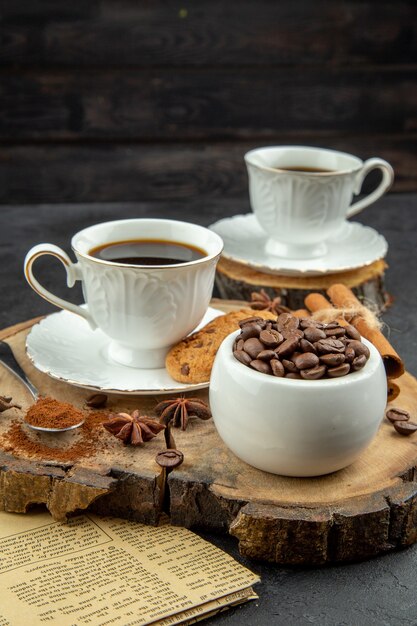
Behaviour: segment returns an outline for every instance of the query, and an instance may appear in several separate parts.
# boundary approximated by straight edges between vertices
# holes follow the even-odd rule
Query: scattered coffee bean
[[[391,408],[386,411],[386,416],[388,420],[392,423],[396,422],[397,421],[408,421],[410,418],[410,413],[404,409],[396,408]]]
[[[404,436],[408,436],[412,434],[417,431],[417,424],[413,422],[409,421],[397,421],[393,423],[393,425],[396,431],[400,434]]]
[[[234,343],[233,354],[238,361],[262,373],[294,379],[316,380],[327,377],[332,378],[340,377],[359,370],[365,366],[370,354],[369,349],[362,342],[356,330],[348,326],[342,326],[336,322],[327,324],[306,318],[297,318],[286,311],[281,313],[275,321],[252,317],[240,322],[241,330]]]
[[[86,401],[86,405],[89,407],[94,408],[100,408],[104,407],[107,403],[108,398],[106,394],[101,393],[97,393],[88,397]]]

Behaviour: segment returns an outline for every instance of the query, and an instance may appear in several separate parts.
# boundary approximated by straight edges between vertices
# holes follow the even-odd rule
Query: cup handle
[[[370,158],[364,162],[363,166],[359,172],[357,178],[354,192],[357,194],[360,192],[363,182],[365,178],[372,169],[380,169],[382,172],[382,179],[378,187],[368,195],[350,206],[347,212],[347,218],[349,218],[363,210],[366,207],[374,202],[386,192],[392,185],[394,178],[394,171],[390,164],[385,160],[378,158]]]
[[[41,285],[33,275],[32,267],[37,258],[44,255],[52,255],[61,261],[65,268],[67,276],[67,286],[72,288],[77,280],[82,280],[82,275],[78,263],[73,263],[65,251],[53,244],[43,243],[34,246],[30,249],[25,258],[24,265],[24,271],[26,279],[33,290],[46,300],[61,308],[77,314],[86,319],[93,330],[97,327],[87,309],[65,300],[51,293]]]

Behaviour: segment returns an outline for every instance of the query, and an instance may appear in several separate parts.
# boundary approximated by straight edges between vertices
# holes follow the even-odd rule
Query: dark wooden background
[[[221,0],[4,0],[0,12],[0,202],[7,203],[214,199],[247,197],[247,179],[242,155],[252,147],[277,144],[308,144],[347,150],[361,157],[380,156],[390,161],[396,171],[395,191],[417,191],[417,37],[417,2],[413,0],[328,0]]]

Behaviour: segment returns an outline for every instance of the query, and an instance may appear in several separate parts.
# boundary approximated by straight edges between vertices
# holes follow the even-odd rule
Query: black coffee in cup
[[[300,166],[276,166],[274,169],[293,172],[316,173],[332,173],[336,171],[336,170],[312,167]]]
[[[89,255],[104,261],[132,265],[155,265],[162,266],[186,263],[200,259],[206,256],[206,252],[200,248],[174,241],[161,240],[155,239],[134,239],[130,240],[113,242],[100,245],[93,248],[89,251]]]

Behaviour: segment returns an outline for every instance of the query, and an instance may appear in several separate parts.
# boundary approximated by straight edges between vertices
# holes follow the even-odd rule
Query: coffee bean
[[[237,360],[261,372],[270,374],[278,377],[303,378],[307,380],[313,380],[325,377],[336,378],[361,369],[365,366],[370,354],[369,350],[353,327],[343,326],[337,322],[326,324],[307,318],[298,319],[287,311],[279,313],[276,321],[262,319],[256,316],[250,317],[240,322],[241,330],[235,340],[233,354]]]
[[[417,431],[417,425],[413,422],[401,421],[397,421],[393,423],[395,430],[400,434],[404,436],[408,436],[412,434]]]
[[[325,328],[324,331],[327,337],[337,338],[342,337],[344,337],[346,333],[344,328],[340,326],[337,326],[333,328]]]
[[[241,339],[236,340],[234,346],[234,350],[243,350],[244,342],[244,340],[240,338]]]
[[[323,365],[319,365],[313,368],[301,370],[300,373],[302,378],[308,380],[317,380],[324,377],[324,376],[326,372],[326,367]]]
[[[317,352],[315,347],[311,342],[304,338],[303,337],[300,341],[300,347],[303,352],[310,352],[315,353]]]
[[[354,349],[349,346],[347,346],[345,350],[345,361],[351,363],[352,363],[355,357],[355,353]]]
[[[259,324],[255,323],[247,323],[242,329],[240,334],[240,338],[245,341],[246,340],[250,338],[259,337],[259,335],[262,330],[261,326]]]
[[[269,350],[263,350],[257,355],[257,359],[265,360],[269,361],[272,359],[277,359],[277,357],[276,353],[272,350],[268,349]]]
[[[316,327],[309,327],[304,330],[304,335],[305,339],[306,339],[312,343],[314,343],[320,340],[321,339],[326,339],[326,335],[324,331]]]
[[[404,409],[396,408],[391,408],[386,411],[386,416],[388,420],[392,423],[396,422],[397,421],[408,421],[410,418],[410,413]]]
[[[277,377],[283,377],[285,374],[285,369],[282,363],[278,359],[274,359],[270,361],[270,366],[272,370],[272,374]]]
[[[267,362],[257,359],[250,361],[250,367],[262,373],[267,374],[271,374],[272,372],[270,365]]]
[[[258,316],[252,316],[239,321],[238,323],[241,329],[242,328],[248,324],[256,323],[260,324],[263,328],[266,321],[262,318]]]
[[[268,348],[274,348],[284,341],[283,337],[278,331],[271,329],[269,330],[265,329],[260,332],[259,337],[260,341]]]
[[[283,359],[282,362],[282,363],[284,367],[287,372],[297,373],[298,371],[298,369],[294,362],[290,360]]]
[[[363,354],[354,358],[354,359],[351,366],[353,371],[357,371],[363,368],[366,364],[367,360],[366,356]]]
[[[324,324],[321,322],[312,318],[301,318],[300,321],[300,327],[303,329],[310,327],[323,328]]]
[[[281,328],[284,328],[287,322],[292,319],[292,317],[291,313],[285,312],[283,313],[282,313],[277,317],[277,321],[276,321],[278,329],[281,330]],[[298,327],[298,326],[299,325],[295,326]]]
[[[299,337],[290,337],[278,346],[276,350],[276,354],[280,357],[284,357],[290,355],[295,351],[298,346],[299,342]]]
[[[104,407],[107,403],[108,398],[106,394],[100,393],[95,393],[97,394],[93,394],[86,399],[86,404],[88,407],[95,408],[100,408]]]
[[[367,346],[362,342],[358,340],[353,340],[349,342],[349,347],[353,349],[355,352],[355,356],[365,355],[367,359],[369,358],[370,354],[370,352]]]
[[[353,326],[349,324],[346,324],[344,328],[345,328],[346,334],[349,337],[355,340],[361,340],[361,336],[358,330]]]
[[[296,366],[299,370],[310,369],[316,367],[319,363],[319,357],[315,354],[311,352],[307,352],[295,357],[294,362]]]
[[[304,337],[304,332],[300,329],[288,329],[284,328],[281,332],[284,339],[288,339],[292,337],[297,337],[300,339]]]
[[[258,354],[263,350],[264,350],[264,346],[261,341],[257,338],[253,337],[248,339],[244,342],[244,351],[248,353],[252,359],[256,359]]]
[[[345,362],[345,355],[340,353],[332,353],[328,354],[322,355],[320,357],[320,362],[321,362],[325,365],[331,367],[335,367],[340,365]]]
[[[345,348],[344,344],[340,341],[336,339],[331,339],[327,338],[325,339],[321,339],[314,343],[317,350],[320,354],[332,353],[336,352],[339,353],[344,352]]]
[[[330,368],[328,368],[327,372],[329,376],[333,378],[336,377],[340,377],[344,376],[348,374],[350,370],[350,364],[346,363],[344,363],[336,367]]]
[[[249,365],[252,359],[251,358],[244,350],[235,350],[233,353],[234,357],[239,361],[245,365]]]

